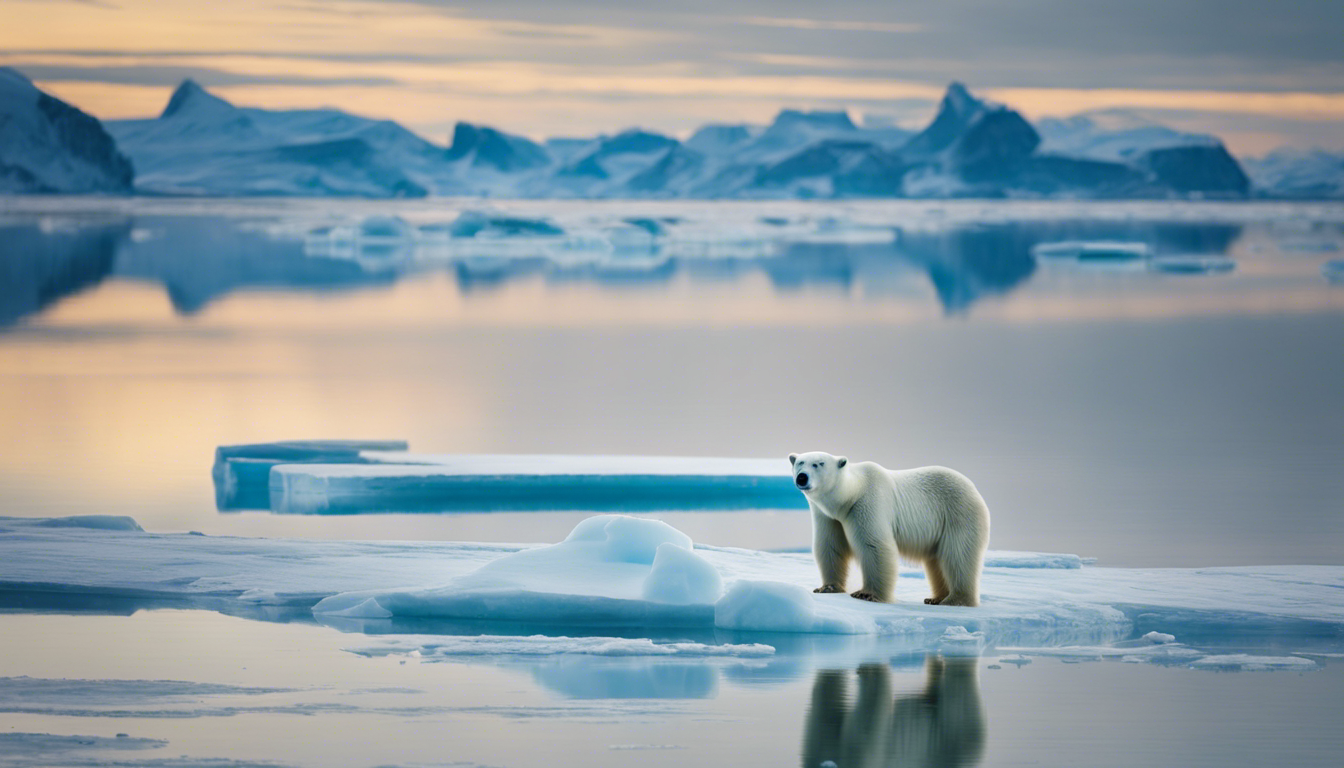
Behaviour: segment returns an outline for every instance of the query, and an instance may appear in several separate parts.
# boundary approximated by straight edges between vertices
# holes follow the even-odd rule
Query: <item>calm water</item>
[[[10,515],[129,514],[149,529],[317,537],[554,541],[583,513],[298,518],[216,512],[207,467],[218,444],[304,438],[401,438],[416,451],[774,456],[816,448],[898,467],[944,463],[977,482],[993,511],[995,548],[1077,552],[1117,566],[1344,562],[1344,407],[1344,289],[1321,273],[1344,244],[1344,206],[1171,204],[516,203],[493,209],[518,219],[552,221],[574,235],[558,247],[516,236],[467,240],[474,250],[452,250],[442,228],[481,203],[0,200],[0,498]],[[702,542],[763,548],[804,546],[810,537],[805,513],[766,510],[731,514],[676,514],[667,518]],[[1223,258],[1232,272],[1171,275],[1140,261],[1036,259],[1034,245],[1080,239],[1139,242],[1156,254]],[[629,220],[668,222],[662,242],[629,244]],[[616,240],[616,251],[595,250],[591,239]]]
[[[111,758],[137,764],[181,756],[328,766],[418,765],[597,766],[653,765],[816,766],[829,759],[841,766],[1332,766],[1344,747],[1337,705],[1344,667],[1330,660],[1313,672],[1220,673],[1108,661],[1068,664],[1047,658],[1019,667],[991,656],[978,659],[879,658],[863,662],[787,652],[769,661],[487,657],[453,664],[362,657],[340,649],[359,646],[361,638],[308,624],[273,624],[192,611],[150,611],[128,616],[0,615],[0,632],[8,652],[0,660],[0,723],[6,731],[162,740],[168,745],[112,752]],[[193,682],[196,686],[147,685],[148,690],[78,681],[105,679]]]
[[[1118,566],[1344,562],[1344,287],[1326,277],[1344,247],[1344,205],[983,203],[561,203],[71,200],[0,198],[0,515],[128,514],[148,529],[268,536],[557,541],[585,512],[300,517],[216,511],[208,468],[217,444],[311,438],[406,438],[420,452],[780,456],[817,448],[898,467],[938,463],[959,468],[977,482],[994,514],[993,548],[1076,552]],[[979,765],[1333,765],[1344,748],[1336,705],[1343,667],[1327,656],[1317,671],[1225,674],[1118,662],[1005,664],[785,649],[773,660],[492,659],[435,664],[349,654],[362,638],[285,614],[268,621],[79,601],[0,609],[0,731],[112,738],[63,748],[59,760],[145,764],[179,756],[306,765],[465,764],[510,765]],[[659,514],[701,543],[763,548],[806,546],[810,521],[798,510]],[[1042,244],[1079,240],[1141,243],[1156,259],[1040,257]],[[465,209],[494,211],[501,225],[464,243],[443,234]],[[62,679],[188,681],[183,689],[50,682]],[[48,765],[56,751],[25,753],[9,742],[0,765]],[[535,237],[544,218],[566,235]]]

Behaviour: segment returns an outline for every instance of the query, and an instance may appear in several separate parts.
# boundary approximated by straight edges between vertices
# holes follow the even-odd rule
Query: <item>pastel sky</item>
[[[653,4],[620,0],[496,0],[485,2],[318,0],[0,0],[0,63],[23,71],[39,86],[104,119],[157,115],[175,85],[187,76],[237,104],[276,108],[334,106],[361,114],[393,119],[443,144],[457,120],[483,123],[535,137],[596,134],[636,126],[682,134],[706,122],[767,122],[781,107],[847,108],[855,119],[922,126],[949,80],[962,80],[978,94],[1011,104],[1033,118],[1120,107],[1175,127],[1219,134],[1236,153],[1257,154],[1283,144],[1344,149],[1344,8],[1340,0],[1130,0],[1124,3],[1081,0],[862,0],[851,2],[661,0]]]

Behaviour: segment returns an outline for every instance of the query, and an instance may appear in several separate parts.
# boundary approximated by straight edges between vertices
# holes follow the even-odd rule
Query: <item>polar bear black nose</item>
[[[809,478],[806,473],[799,473],[795,478],[796,486],[802,487],[808,485]]]

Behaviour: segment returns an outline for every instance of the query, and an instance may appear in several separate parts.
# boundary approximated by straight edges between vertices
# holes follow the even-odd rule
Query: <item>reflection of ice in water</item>
[[[1227,272],[1233,246],[1248,223],[1264,229],[1306,217],[1309,227],[1288,231],[1282,242],[1322,254],[1340,245],[1341,206],[1180,204],[978,203],[929,205],[894,201],[870,205],[817,202],[739,203],[510,201],[460,208],[450,204],[275,201],[135,201],[20,201],[3,217],[8,236],[0,239],[0,253],[16,265],[35,248],[51,252],[41,259],[52,274],[20,269],[0,299],[0,320],[35,313],[52,301],[112,276],[163,283],[177,311],[190,315],[231,291],[262,288],[310,292],[386,285],[404,277],[441,270],[457,273],[463,293],[541,275],[548,284],[590,282],[620,290],[671,283],[681,275],[693,282],[743,280],[762,273],[777,292],[830,286],[838,297],[927,302],[930,290],[948,313],[961,312],[985,297],[1014,291],[1032,280],[1038,259],[1052,268],[1199,274]],[[95,264],[87,259],[91,237],[105,257]],[[20,234],[42,241],[17,248]],[[121,233],[106,236],[114,218]],[[26,293],[41,294],[42,302],[23,298]]]

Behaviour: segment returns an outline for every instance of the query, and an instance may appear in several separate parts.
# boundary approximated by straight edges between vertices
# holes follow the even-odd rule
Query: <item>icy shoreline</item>
[[[751,637],[751,629],[872,634],[912,649],[940,649],[952,627],[983,634],[978,646],[1058,647],[1107,645],[1151,631],[1169,633],[1186,642],[1268,637],[1289,647],[1337,646],[1344,635],[1344,566],[1273,566],[1188,569],[1127,569],[1077,565],[1077,559],[1044,557],[1038,553],[992,553],[984,574],[982,607],[960,608],[922,605],[927,587],[920,572],[903,566],[895,605],[874,605],[839,595],[812,595],[815,567],[809,555],[697,546],[687,554],[712,566],[725,594],[764,586],[791,595],[780,601],[738,600],[743,615],[764,608],[775,625],[757,625],[749,619],[716,620],[713,593],[693,594],[683,603],[638,595],[604,594],[602,588],[542,591],[513,569],[505,569],[503,581],[471,584],[472,573],[488,563],[545,552],[547,547],[456,542],[356,542],[261,539],[154,533],[129,529],[125,518],[91,518],[62,525],[39,519],[0,518],[0,588],[10,608],[45,605],[54,600],[138,600],[145,604],[195,607],[272,620],[313,619],[308,609],[325,600],[321,623],[373,634],[403,631],[409,618],[454,619],[480,626],[553,625],[560,634],[620,634],[639,638],[721,631]],[[771,611],[801,608],[811,613],[791,623]]]

